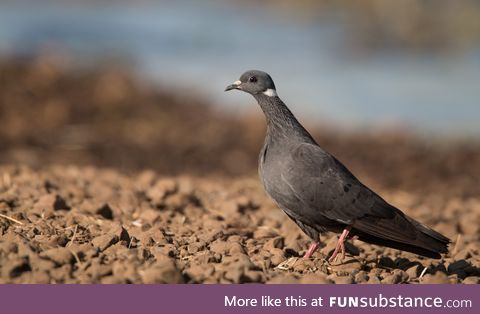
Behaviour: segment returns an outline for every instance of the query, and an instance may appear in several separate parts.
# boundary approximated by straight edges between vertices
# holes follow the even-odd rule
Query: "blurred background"
[[[235,176],[255,174],[257,153],[264,137],[264,121],[253,99],[242,93],[224,93],[223,89],[246,70],[255,68],[269,72],[274,79],[280,96],[314,133],[320,144],[333,152],[360,176],[376,177],[381,185],[420,189],[424,183],[411,177],[435,179],[436,184],[458,189],[458,193],[475,194],[480,168],[480,1],[413,0],[395,1],[366,0],[362,1],[223,1],[217,0],[195,1],[96,1],[2,0],[0,7],[0,164],[25,164],[36,167],[54,164],[74,164],[113,167],[127,172],[148,168],[167,174],[182,174]],[[462,184],[455,188],[453,179]]]

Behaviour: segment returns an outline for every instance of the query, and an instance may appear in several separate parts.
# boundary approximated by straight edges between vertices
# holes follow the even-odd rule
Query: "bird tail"
[[[448,253],[448,242],[438,240],[432,237],[426,237],[423,241],[424,248],[415,244],[409,244],[387,239],[382,238],[372,235],[361,232],[357,233],[359,240],[373,244],[384,246],[413,253],[419,255],[431,258],[437,259],[441,258],[441,253]]]
[[[434,230],[403,214],[400,210],[396,209],[395,214],[393,219],[382,219],[374,221],[365,220],[359,223],[358,228],[356,228],[354,223],[355,233],[359,239],[365,242],[406,251],[431,258],[440,258],[442,253],[448,253],[448,246],[451,240]]]
[[[438,253],[448,253],[448,246],[451,241],[450,239],[444,236],[438,232],[422,224],[410,217],[406,216],[404,217],[411,222],[414,227],[419,231],[419,237],[418,241],[421,246],[428,249]]]

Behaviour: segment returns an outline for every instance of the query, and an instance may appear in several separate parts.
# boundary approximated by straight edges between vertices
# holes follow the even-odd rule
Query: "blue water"
[[[32,54],[46,47],[60,47],[72,55],[79,64],[93,62],[114,56],[134,66],[144,76],[180,91],[200,93],[218,105],[233,110],[252,110],[253,100],[240,92],[223,93],[224,87],[234,81],[244,70],[256,68],[269,72],[275,80],[279,94],[298,116],[303,116],[312,123],[325,123],[347,127],[353,127],[397,125],[431,133],[446,135],[480,135],[480,50],[473,50],[455,54],[441,54],[437,55],[381,52],[360,57],[350,52],[345,40],[347,35],[340,21],[334,17],[303,20],[296,17],[291,18],[267,8],[244,5],[238,1],[141,1],[141,6],[125,2],[91,1],[90,5],[64,1],[33,1],[8,1],[0,3],[0,54]]]

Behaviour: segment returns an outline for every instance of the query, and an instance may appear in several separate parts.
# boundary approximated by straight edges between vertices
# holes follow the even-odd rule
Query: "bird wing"
[[[310,217],[321,215],[330,219],[349,225],[363,232],[380,237],[402,242],[409,242],[415,240],[417,233],[414,226],[401,211],[390,205],[379,196],[361,183],[351,172],[336,159],[316,145],[307,143],[301,143],[294,149],[282,168],[281,178],[303,205],[309,209]]]

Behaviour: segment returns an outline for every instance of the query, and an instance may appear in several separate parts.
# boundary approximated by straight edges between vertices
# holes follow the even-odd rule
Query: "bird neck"
[[[314,141],[312,137],[300,123],[289,109],[278,96],[269,96],[262,94],[258,94],[254,96],[265,115],[267,124],[267,137],[274,138],[298,138],[307,141]]]

